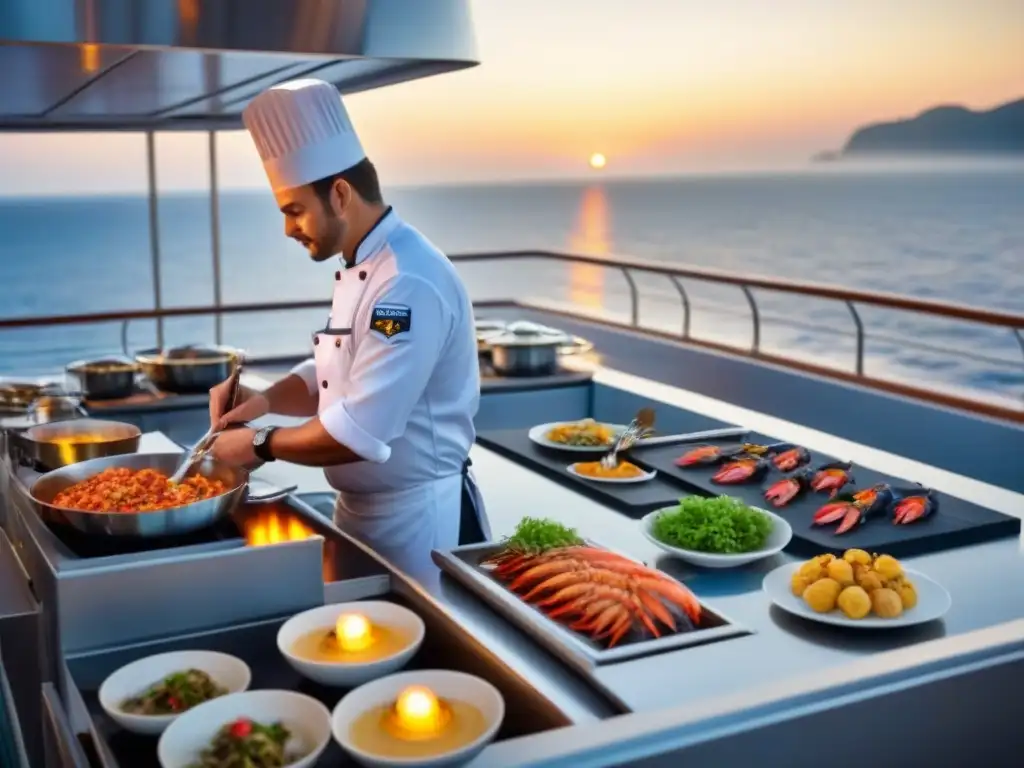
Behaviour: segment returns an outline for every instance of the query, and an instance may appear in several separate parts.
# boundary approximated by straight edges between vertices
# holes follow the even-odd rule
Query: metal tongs
[[[216,439],[223,430],[215,431],[212,425],[192,448],[182,463],[170,479],[170,483],[175,484],[180,483],[188,474],[208,453]],[[237,363],[229,379],[229,386],[228,395],[226,400],[227,406],[225,413],[229,412],[235,407],[240,389],[240,378],[242,371],[242,364]]]
[[[640,409],[628,427],[618,438],[610,452],[602,457],[601,464],[605,469],[614,469],[618,464],[618,453],[629,449],[639,440],[652,432],[655,420],[655,414],[653,409],[645,407]]]

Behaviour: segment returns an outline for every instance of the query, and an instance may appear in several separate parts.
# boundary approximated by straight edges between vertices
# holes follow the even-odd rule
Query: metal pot
[[[558,369],[559,349],[574,342],[572,337],[560,331],[528,322],[519,322],[508,325],[504,333],[487,339],[491,350],[492,368],[500,375],[513,377],[550,375]]]
[[[0,383],[0,410],[11,411],[23,411],[36,400],[52,389],[52,385],[42,385],[33,383],[8,381]]]
[[[246,471],[206,457],[192,472],[223,482],[228,489],[224,494],[187,505],[166,509],[136,513],[124,512],[102,513],[66,509],[54,506],[52,502],[58,493],[111,467],[122,467],[134,470],[155,469],[170,477],[184,457],[179,453],[162,454],[138,454],[100,458],[66,467],[43,475],[32,485],[31,494],[37,512],[44,521],[55,524],[70,526],[86,534],[123,537],[152,538],[185,534],[211,526],[230,515],[245,498],[248,478]]]
[[[230,347],[189,345],[166,350],[154,349],[137,352],[134,357],[146,378],[161,390],[178,394],[208,392],[212,387],[228,378],[243,356],[239,350]]]
[[[49,470],[53,470],[94,459],[133,453],[138,450],[142,430],[131,424],[113,421],[84,418],[32,426],[22,431],[12,430],[8,432],[9,445],[30,461]]]
[[[496,319],[475,319],[475,327],[478,351],[480,356],[489,361],[491,357],[491,351],[490,340],[503,334],[506,330],[506,322]]]
[[[138,370],[138,365],[129,359],[116,357],[85,361],[78,361],[67,366],[66,371],[76,382],[85,399],[94,400],[127,398],[135,392],[135,376]]]

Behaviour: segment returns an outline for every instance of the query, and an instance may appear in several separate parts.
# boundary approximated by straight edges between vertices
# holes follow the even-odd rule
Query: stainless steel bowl
[[[89,400],[116,399],[132,396],[135,389],[135,376],[138,370],[138,365],[129,359],[121,358],[107,358],[97,360],[79,361],[68,365],[65,370],[76,382],[78,390]]]
[[[185,534],[213,525],[231,514],[245,498],[248,478],[246,471],[209,458],[205,459],[191,472],[224,482],[229,491],[219,496],[182,506],[162,510],[134,513],[127,512],[101,513],[65,509],[51,504],[57,494],[70,486],[88,479],[110,467],[124,467],[134,470],[155,469],[171,476],[184,456],[180,453],[136,454],[95,459],[50,472],[39,478],[30,489],[36,511],[45,522],[70,526],[86,534],[121,537],[152,538]]]
[[[138,450],[142,430],[132,424],[114,421],[84,418],[34,425],[23,431],[12,431],[9,436],[11,446],[20,451],[25,457],[49,470],[53,470],[94,459],[133,453]]]
[[[164,350],[154,349],[137,352],[134,357],[146,378],[161,390],[179,394],[208,392],[215,385],[227,379],[238,363],[242,362],[242,353],[234,348],[218,346],[196,346],[192,345]]]

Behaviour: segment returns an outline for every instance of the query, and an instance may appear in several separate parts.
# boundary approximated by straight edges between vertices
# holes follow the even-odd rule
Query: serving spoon
[[[187,475],[208,453],[216,439],[223,430],[214,431],[212,426],[207,431],[195,444],[186,456],[182,463],[168,481],[172,484],[179,484]],[[242,371],[242,366],[239,362],[229,378],[229,388],[226,400],[227,408],[225,412],[229,412],[235,407],[240,388],[240,378]]]
[[[640,409],[628,427],[619,437],[609,453],[601,457],[601,466],[606,469],[615,469],[618,464],[618,453],[627,450],[645,435],[650,433],[653,429],[656,414],[652,408],[645,407]]]

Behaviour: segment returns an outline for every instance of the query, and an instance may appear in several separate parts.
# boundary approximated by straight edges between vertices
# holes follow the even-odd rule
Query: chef
[[[247,467],[277,460],[324,468],[329,484],[339,491],[334,523],[429,588],[439,577],[430,550],[452,548],[461,542],[490,538],[484,510],[469,468],[468,454],[476,436],[473,421],[479,405],[479,370],[472,305],[455,267],[435,246],[384,203],[375,169],[365,154],[337,90],[327,82],[305,78],[273,87],[256,97],[243,112],[243,123],[254,141],[285,223],[285,234],[305,246],[314,262],[326,262],[333,284],[332,306],[325,325],[313,334],[313,358],[295,367],[290,374],[261,393],[242,388],[237,406],[226,414],[227,381],[211,390],[211,420],[214,427],[256,419],[268,413],[312,417],[300,426],[233,429],[220,434],[211,451],[220,460]]]

